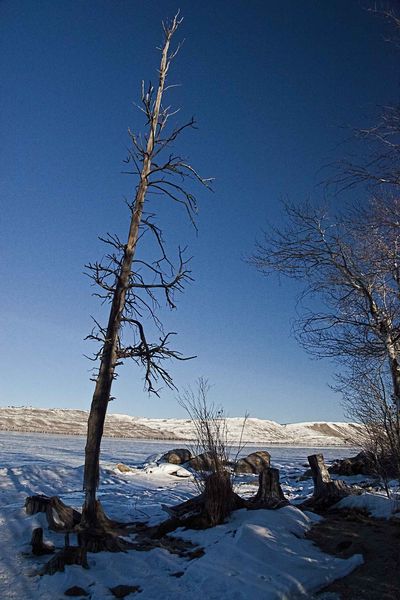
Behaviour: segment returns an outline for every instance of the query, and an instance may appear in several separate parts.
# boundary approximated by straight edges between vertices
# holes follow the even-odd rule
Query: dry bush
[[[397,406],[390,391],[391,387],[391,377],[382,367],[377,369],[371,368],[368,372],[355,369],[350,376],[341,377],[339,388],[343,395],[347,415],[364,426],[364,433],[355,433],[352,441],[365,452],[374,472],[381,480],[388,495],[390,496],[389,481],[395,479],[400,482],[400,418]]]
[[[205,510],[211,526],[222,522],[235,506],[235,495],[233,491],[234,465],[243,446],[242,440],[244,429],[248,416],[244,416],[240,438],[236,446],[229,443],[227,419],[224,409],[207,400],[210,387],[207,379],[199,378],[197,382],[195,391],[191,388],[186,389],[183,394],[179,396],[178,401],[187,413],[193,425],[195,433],[195,439],[191,446],[191,450],[195,457],[203,457],[203,461],[199,461],[199,467],[195,474],[195,482],[200,494],[204,499]],[[235,447],[237,452],[232,452]]]

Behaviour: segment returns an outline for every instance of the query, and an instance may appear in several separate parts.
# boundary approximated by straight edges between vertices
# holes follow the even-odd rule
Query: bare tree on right
[[[259,243],[250,261],[264,275],[277,274],[302,281],[304,285],[299,302],[299,317],[295,326],[296,337],[306,350],[319,358],[327,357],[336,360],[341,366],[341,392],[345,388],[347,406],[353,402],[352,415],[368,427],[382,447],[383,439],[398,463],[400,455],[400,432],[399,425],[400,403],[400,201],[396,195],[385,199],[373,198],[364,210],[356,207],[335,215],[322,208],[285,206],[287,225],[281,229],[271,228]],[[379,378],[384,373],[384,402]],[[380,441],[375,435],[379,428],[381,435]]]

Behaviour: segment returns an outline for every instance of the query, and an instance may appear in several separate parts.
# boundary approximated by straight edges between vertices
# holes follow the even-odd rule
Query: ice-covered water
[[[0,506],[15,500],[16,495],[23,500],[25,496],[36,493],[57,494],[70,504],[74,504],[78,508],[83,502],[82,484],[85,438],[76,436],[55,436],[44,434],[8,433],[0,432],[0,472],[5,478],[0,485]],[[160,454],[177,446],[175,442],[151,441],[103,438],[101,460],[102,474],[99,495],[102,501],[112,512],[115,507],[113,496],[119,494],[124,497],[131,507],[131,518],[140,518],[144,514],[160,514],[156,507],[162,504],[182,501],[194,493],[193,483],[166,475],[158,485],[154,485],[154,478],[148,477],[141,471],[137,472],[136,477],[115,472],[116,465],[121,462],[134,467],[140,467],[149,455]],[[312,491],[312,481],[298,482],[297,479],[307,467],[307,455],[322,451],[327,462],[351,453],[350,449],[328,448],[316,448],[264,447],[247,445],[241,452],[243,456],[257,449],[266,449],[271,453],[271,465],[280,469],[281,483],[286,494],[291,501],[300,501]],[[249,486],[249,477],[238,477],[236,483],[243,494],[253,493],[254,488]]]
[[[0,466],[6,467],[19,466],[25,464],[44,464],[48,466],[62,462],[66,466],[76,467],[82,465],[84,461],[84,454],[85,438],[76,436],[70,436],[24,433],[0,432]],[[177,447],[186,447],[185,443],[175,441],[149,441],[126,439],[104,438],[102,442],[101,462],[105,465],[109,465],[121,462],[131,465],[139,465],[150,455],[164,452]],[[307,455],[322,452],[327,462],[337,458],[351,455],[354,451],[350,448],[308,448],[277,446],[267,447],[258,444],[253,446],[248,444],[241,452],[243,456],[258,449],[267,450],[271,454],[273,466],[282,470],[282,474],[286,474],[292,471],[304,470],[304,466],[307,462]]]

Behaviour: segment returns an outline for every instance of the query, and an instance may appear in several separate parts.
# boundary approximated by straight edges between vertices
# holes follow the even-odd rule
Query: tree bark
[[[397,353],[389,353],[389,361],[392,380],[393,388],[393,397],[398,413],[400,413],[400,368]]]

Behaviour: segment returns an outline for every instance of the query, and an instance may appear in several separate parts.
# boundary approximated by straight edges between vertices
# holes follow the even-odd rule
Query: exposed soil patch
[[[400,521],[374,519],[359,511],[330,511],[324,515],[325,520],[313,526],[307,537],[325,552],[345,559],[355,554],[363,554],[364,564],[359,567],[346,577],[331,584],[322,591],[337,593],[342,600],[398,600],[400,596]]]
[[[329,436],[341,438],[343,437],[341,433],[330,426],[329,424],[325,423],[315,423],[309,426],[310,429],[319,433]]]

